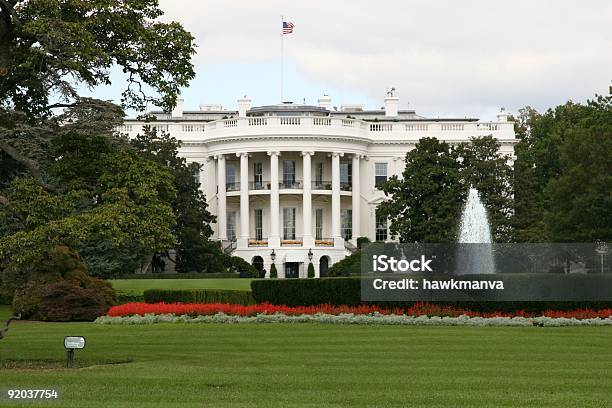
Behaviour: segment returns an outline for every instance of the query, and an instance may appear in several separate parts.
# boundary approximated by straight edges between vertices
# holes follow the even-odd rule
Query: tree
[[[277,269],[274,263],[272,263],[270,270],[270,278],[277,278],[278,276]]]
[[[461,159],[462,176],[464,185],[473,187],[478,190],[480,197],[487,210],[492,235],[494,242],[510,242],[512,237],[513,193],[512,185],[513,177],[513,171],[511,166],[508,162],[509,158],[499,152],[500,144],[496,139],[491,136],[471,138],[470,142],[463,143],[458,146],[457,151]]]
[[[314,266],[312,262],[309,262],[309,264],[307,270],[307,274],[308,278],[314,278],[315,276],[315,271]]]
[[[224,269],[222,262],[222,253],[218,244],[210,240],[213,231],[210,225],[216,219],[209,211],[205,196],[200,187],[200,175],[201,166],[197,163],[189,163],[177,154],[181,143],[166,133],[158,133],[155,128],[145,127],[144,133],[131,141],[132,146],[142,155],[166,167],[172,172],[174,179],[174,186],[177,192],[176,197],[172,202],[172,206],[177,222],[173,230],[177,238],[176,257],[176,269],[180,272],[218,272]]]
[[[577,121],[566,131],[564,143],[559,149],[559,176],[550,180],[544,188],[545,206],[544,221],[548,235],[553,242],[593,242],[597,240],[612,241],[612,96],[589,101],[588,105],[592,110],[592,114]]]
[[[190,59],[194,52],[193,37],[176,22],[164,23],[157,20],[163,13],[155,0],[124,1],[118,0],[63,1],[58,0],[0,0],[0,107],[11,108],[26,113],[28,117],[37,119],[49,115],[52,108],[73,104],[77,95],[75,87],[78,83],[91,87],[110,84],[110,72],[112,67],[120,67],[127,78],[127,86],[122,99],[124,106],[142,111],[148,103],[168,109],[173,108],[180,86],[186,86],[195,75]],[[159,97],[147,96],[144,91],[147,86]],[[49,101],[51,95],[59,95],[59,100],[56,104]]]
[[[377,207],[380,214],[388,217],[391,221],[390,229],[392,236],[399,236],[400,242],[455,242],[458,231],[458,222],[466,193],[466,189],[462,179],[461,167],[456,149],[445,142],[432,138],[422,138],[406,156],[406,166],[401,180],[395,177],[383,184],[382,189],[389,200],[383,202]]]

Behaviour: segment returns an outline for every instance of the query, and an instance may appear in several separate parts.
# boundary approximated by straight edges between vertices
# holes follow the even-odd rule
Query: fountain
[[[480,199],[478,191],[474,188],[470,188],[465,207],[462,214],[459,238],[458,243],[467,245],[459,245],[459,253],[457,259],[457,263],[456,274],[460,275],[469,274],[488,274],[495,273],[495,263],[492,248],[492,241],[489,222],[486,210]]]

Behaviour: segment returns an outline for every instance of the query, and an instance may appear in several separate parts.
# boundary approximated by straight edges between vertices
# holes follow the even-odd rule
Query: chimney
[[[242,118],[246,117],[246,113],[251,107],[251,99],[247,98],[246,95],[244,97],[237,100],[238,106],[238,115],[241,119]]]
[[[331,99],[328,95],[324,95],[324,96],[318,99],[319,108],[320,107],[321,107],[331,111]]]
[[[506,112],[504,107],[502,107],[500,111],[497,115],[497,121],[500,122],[507,122],[509,114]]]
[[[385,106],[385,117],[398,117],[399,100],[399,96],[398,98],[395,93],[395,88],[390,88],[387,92],[384,100]]]
[[[183,105],[184,99],[180,98],[177,98],[175,107],[174,108],[171,113],[172,118],[179,118],[183,116]]]

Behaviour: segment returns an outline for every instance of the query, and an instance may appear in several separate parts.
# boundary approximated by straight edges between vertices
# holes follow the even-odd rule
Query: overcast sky
[[[409,107],[426,116],[473,116],[488,120],[503,106],[512,112],[528,104],[542,110],[569,100],[584,101],[597,93],[607,93],[612,79],[612,1],[518,0],[413,1],[386,0],[370,1],[333,1],[161,0],[161,6],[167,13],[165,18],[181,22],[196,38],[197,54],[194,59],[197,77],[183,93],[186,108],[196,108],[201,103],[221,103],[227,108],[235,108],[238,96],[249,95],[255,105],[278,103],[280,99],[280,44],[281,14],[296,25],[294,33],[285,37],[285,100],[312,103],[325,92],[332,97],[333,105],[363,103],[369,108],[380,108],[386,87],[395,87],[401,99],[401,108]]]

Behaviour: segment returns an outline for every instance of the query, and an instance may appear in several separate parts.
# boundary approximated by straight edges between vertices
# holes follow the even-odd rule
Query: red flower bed
[[[190,315],[194,316],[201,315],[213,315],[219,313],[223,313],[227,315],[252,316],[259,314],[270,314],[281,313],[287,315],[310,315],[320,313],[335,315],[347,313],[365,315],[374,313],[418,316],[422,315],[435,316],[447,316],[454,317],[465,315],[472,317],[535,317],[535,315],[521,310],[511,313],[496,312],[492,313],[482,313],[454,307],[425,303],[418,303],[408,309],[400,308],[388,309],[373,305],[347,306],[334,306],[326,304],[303,307],[293,307],[273,305],[266,303],[246,306],[233,304],[192,304],[174,303],[170,304],[162,303],[153,304],[143,303],[129,303],[113,307],[107,312],[108,316],[118,317],[133,315],[158,314]],[[572,311],[548,311],[540,314],[547,317],[557,318],[561,317],[582,319],[591,318],[604,318],[612,316],[612,309],[605,309],[597,311],[585,309]]]

